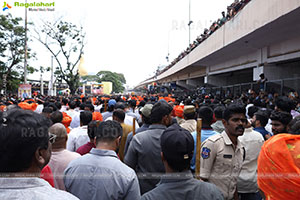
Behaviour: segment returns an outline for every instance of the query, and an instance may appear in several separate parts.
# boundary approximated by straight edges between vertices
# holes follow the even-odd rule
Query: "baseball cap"
[[[181,171],[187,168],[190,164],[190,160],[191,160],[193,156],[194,146],[194,141],[193,137],[190,133],[190,132],[185,129],[184,129],[177,124],[172,124],[174,125],[169,126],[163,133],[161,137],[161,150],[166,160],[172,169],[176,170]]]
[[[153,105],[151,104],[147,104],[142,108],[140,109],[142,110],[140,110],[143,116],[144,116],[149,118],[150,116]]]
[[[113,106],[117,103],[116,102],[114,99],[112,99],[108,101],[108,107]]]

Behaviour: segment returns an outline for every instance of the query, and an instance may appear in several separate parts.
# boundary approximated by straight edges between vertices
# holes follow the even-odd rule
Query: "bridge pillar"
[[[186,84],[186,81],[184,80],[178,80],[180,81],[176,81],[176,85],[180,86],[187,89],[190,89],[190,86]]]
[[[211,76],[207,76],[206,80],[208,81],[206,83],[210,85],[218,86],[222,86],[227,85],[227,81],[226,77],[217,76],[209,75]]]
[[[203,81],[201,82],[200,80],[194,79],[188,79],[187,81],[186,79],[186,84],[193,87],[199,87],[202,83],[203,85]]]

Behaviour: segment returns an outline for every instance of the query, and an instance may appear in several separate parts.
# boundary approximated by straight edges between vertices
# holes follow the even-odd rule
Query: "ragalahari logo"
[[[12,8],[10,5],[5,2],[4,1],[3,10],[4,11]]]

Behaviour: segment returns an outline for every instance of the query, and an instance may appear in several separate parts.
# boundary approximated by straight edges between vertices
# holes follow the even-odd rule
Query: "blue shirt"
[[[65,171],[64,182],[67,191],[68,191],[81,199],[88,200],[93,199],[97,200],[104,199],[117,199],[136,200],[140,199],[140,191],[137,177],[134,171],[119,160],[116,153],[111,150],[102,150],[93,148],[89,153],[79,158],[74,160],[70,163]]]
[[[269,135],[273,135],[267,131],[264,127],[259,127],[252,129],[260,133],[261,133],[265,140],[266,140],[265,136],[269,134]]]
[[[211,136],[218,134],[220,134],[212,129],[204,129],[204,127],[201,131],[201,143],[205,141],[205,140]],[[197,132],[196,131],[192,133],[191,133],[194,139],[194,152],[193,157],[191,161],[191,169],[194,170],[195,170],[195,166],[196,154],[197,136]]]

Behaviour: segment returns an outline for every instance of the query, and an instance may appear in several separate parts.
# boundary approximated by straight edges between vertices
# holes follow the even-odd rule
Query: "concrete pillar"
[[[226,77],[216,76],[210,75],[212,76],[207,76],[207,83],[211,85],[218,86],[223,86],[227,85],[227,82]]]
[[[201,84],[201,81],[196,79],[188,79],[187,81],[186,79],[186,84],[191,86],[194,87],[199,87],[202,83],[203,85],[203,81]]]
[[[176,85],[180,86],[187,89],[190,89],[190,86],[186,84],[186,81],[184,80],[179,80],[181,81],[176,81]]]

